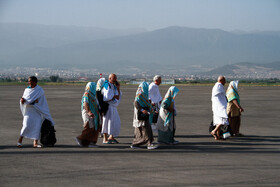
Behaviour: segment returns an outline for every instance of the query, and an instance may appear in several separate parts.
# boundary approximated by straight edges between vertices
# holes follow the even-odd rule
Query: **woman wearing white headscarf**
[[[82,98],[81,105],[82,119],[83,117],[84,126],[83,124],[84,129],[81,135],[77,137],[76,138],[77,144],[81,146],[96,147],[96,145],[98,137],[98,133],[99,133],[101,128],[100,121],[99,111],[98,102],[96,98],[96,83],[92,82],[88,82],[86,86],[85,91]]]
[[[137,90],[136,95],[134,102],[134,112],[133,125],[135,129],[133,142],[131,146],[131,148],[137,148],[141,145],[147,144],[147,149],[154,149],[158,147],[152,143],[154,139],[153,138],[153,134],[151,126],[152,118],[152,106],[148,99],[149,97],[149,93],[148,88],[149,90],[149,84],[146,82],[142,82],[139,86]]]
[[[228,101],[227,106],[227,110],[228,118],[231,130],[233,136],[244,136],[240,133],[239,132],[241,120],[241,112],[243,112],[244,111],[240,104],[240,98],[238,92],[238,81],[231,81],[228,87],[226,94]]]
[[[163,100],[162,101],[158,119],[158,141],[159,143],[172,144],[178,144],[179,142],[174,139],[176,126],[175,119],[176,112],[175,101],[174,101],[177,94],[179,90],[176,86],[171,86],[167,92]]]

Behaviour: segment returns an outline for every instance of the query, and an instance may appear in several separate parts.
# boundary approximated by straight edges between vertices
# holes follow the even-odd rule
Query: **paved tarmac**
[[[0,186],[146,186],[280,186],[280,129],[279,125],[280,99],[280,87],[240,87],[239,91],[242,106],[245,110],[242,117],[241,131],[246,137],[231,138],[225,141],[216,141],[208,134],[208,126],[212,119],[211,104],[210,98],[212,86],[177,86],[180,90],[176,99],[176,105],[178,113],[176,119],[177,124],[176,139],[180,141],[180,145],[168,146],[162,146],[156,150],[139,149],[133,150],[129,148],[133,138],[132,118],[133,114],[133,102],[137,86],[122,86],[123,98],[118,109],[122,123],[120,137],[117,138],[120,144],[112,145],[104,145],[100,138],[98,142],[99,148],[79,148],[73,138],[82,132],[82,120],[80,110],[80,101],[84,90],[84,86],[43,86],[52,115],[56,123],[56,135],[58,140],[56,146],[52,148],[32,148],[32,140],[24,139],[22,148],[17,148],[16,144],[22,125],[22,118],[19,107],[19,99],[22,95],[25,86],[0,86],[0,175]],[[161,85],[160,89],[163,96],[169,87]]]

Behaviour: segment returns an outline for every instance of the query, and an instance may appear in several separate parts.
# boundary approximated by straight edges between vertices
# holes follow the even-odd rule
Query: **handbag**
[[[152,123],[157,123],[159,113],[154,113],[153,116]]]
[[[138,120],[144,120],[145,121],[149,119],[149,114],[145,114],[140,110],[139,109],[137,114]],[[143,108],[144,110],[148,110],[148,108]]]

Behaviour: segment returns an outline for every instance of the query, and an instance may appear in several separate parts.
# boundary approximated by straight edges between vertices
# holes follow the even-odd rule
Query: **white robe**
[[[46,98],[45,97],[43,89],[39,86],[38,85],[34,88],[26,88],[24,92],[22,97],[26,100],[24,104],[23,105],[20,101],[20,107],[23,117],[23,126],[21,130],[21,134],[20,135],[26,138],[34,139],[38,140],[40,137],[40,132],[42,123],[44,119],[48,119],[54,126],[54,122],[50,114]],[[34,101],[38,99],[38,103]]]
[[[212,99],[211,97],[212,102],[213,120],[214,125],[220,124],[227,125],[228,125],[228,121],[227,118],[228,118],[226,110],[227,106],[227,102],[226,95],[224,88],[224,87],[221,83],[217,82],[214,86],[212,90]]]
[[[154,83],[151,83],[149,86],[149,98],[151,101],[153,103],[158,105],[159,108],[160,106],[160,102],[162,99],[159,89],[159,86]]]
[[[102,90],[103,97],[104,101],[108,101],[109,105],[108,110],[105,116],[103,116],[103,120],[102,129],[101,133],[106,133],[115,137],[119,136],[121,123],[120,118],[117,109],[117,108],[120,103],[122,94],[120,91],[120,95],[119,100],[112,98],[116,95],[118,95],[118,93],[117,89],[113,84],[109,83],[110,86],[109,86],[107,90],[104,87]]]

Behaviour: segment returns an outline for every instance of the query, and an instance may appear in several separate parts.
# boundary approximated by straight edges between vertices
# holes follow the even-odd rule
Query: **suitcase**
[[[55,132],[54,126],[52,126],[51,122],[49,120],[45,119],[42,125],[41,130],[41,136],[40,140],[41,144],[47,147],[53,147],[57,140],[55,134],[56,130]]]

